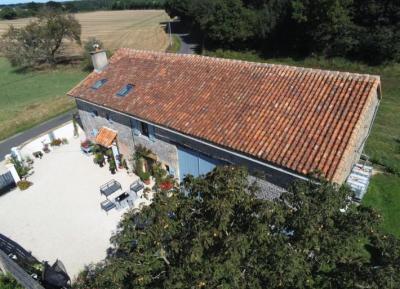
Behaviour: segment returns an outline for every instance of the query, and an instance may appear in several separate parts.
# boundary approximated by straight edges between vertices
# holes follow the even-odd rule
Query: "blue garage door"
[[[196,151],[187,148],[179,147],[178,148],[179,165],[180,175],[181,182],[186,175],[190,174],[196,177],[207,173],[213,170],[214,166],[221,164],[221,162],[215,159],[211,158]]]

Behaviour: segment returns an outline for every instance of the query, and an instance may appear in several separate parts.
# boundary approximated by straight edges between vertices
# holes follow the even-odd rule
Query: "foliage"
[[[112,174],[116,174],[115,173],[117,169],[115,161],[113,157],[109,158],[108,157],[109,169]]]
[[[0,10],[0,17],[1,19],[10,20],[17,18],[17,14],[14,8],[6,7]]]
[[[133,165],[135,173],[139,176],[143,173],[145,159],[150,155],[154,153],[149,149],[146,147],[142,145],[136,145],[135,147],[135,151],[132,157]]]
[[[224,48],[239,49],[251,47],[270,55],[283,55],[302,56],[314,54],[332,57],[339,56],[361,60],[373,64],[377,64],[389,61],[400,61],[400,19],[399,15],[400,7],[400,2],[395,0],[282,0],[166,0],[166,10],[172,16],[179,16],[184,22],[202,35],[205,45],[211,48]]]
[[[105,162],[105,159],[103,154],[101,152],[97,152],[96,154],[95,152],[94,162],[100,166],[100,167],[104,167],[103,166]]]
[[[21,191],[24,190],[28,189],[31,185],[32,186],[33,183],[29,181],[25,180],[22,180],[18,182],[17,185],[18,187]]]
[[[142,145],[136,145],[135,148],[135,152],[133,158],[135,160],[145,158],[154,153],[151,150],[146,147]]]
[[[81,143],[81,147],[86,148],[88,148],[93,145],[91,141],[88,139],[87,139],[82,142]],[[98,146],[94,145],[93,148],[94,153],[95,151]]]
[[[185,191],[160,192],[155,195],[152,205],[146,207],[139,213],[131,212],[125,215],[119,226],[118,232],[112,237],[113,249],[104,261],[87,269],[81,273],[75,285],[78,288],[250,288],[394,288],[400,281],[400,242],[392,236],[382,235],[377,228],[381,217],[371,209],[363,206],[354,206],[348,200],[350,193],[346,187],[337,187],[323,180],[318,184],[309,182],[296,184],[276,202],[254,198],[257,188],[248,183],[246,170],[240,168],[218,167],[204,178],[187,177],[184,182]]]
[[[21,289],[25,288],[21,286],[12,276],[8,274],[4,274],[0,272],[0,289]]]
[[[14,166],[20,178],[22,178],[26,177],[29,173],[31,169],[26,165],[25,165],[24,161],[19,161],[16,157],[12,155],[10,161],[11,159],[11,162]]]
[[[52,147],[57,146],[61,146],[59,145],[63,144],[63,140],[61,139],[56,139],[52,140],[50,144]]]
[[[178,36],[174,34],[172,37],[172,45],[171,45],[167,48],[167,52],[176,53],[178,53],[180,50],[182,45],[181,40]]]
[[[89,0],[76,0],[62,3],[51,1],[44,3],[31,2],[26,4],[0,5],[1,10],[0,13],[0,19],[11,19],[37,16],[45,9],[50,9],[62,12],[75,13],[79,12],[103,10],[112,10],[135,9],[160,9],[164,7],[165,0],[95,0],[97,1]]]
[[[6,33],[2,37],[2,45],[4,54],[13,66],[26,66],[31,67],[39,64],[46,63],[54,65],[57,61],[57,59],[64,47],[64,40],[69,40],[80,44],[81,26],[73,15],[66,15],[54,10],[48,10],[39,16],[37,20],[32,21],[23,28],[16,28],[11,25]]]
[[[139,176],[142,181],[146,181],[150,180],[151,175],[150,174],[149,172],[142,172]]]
[[[94,51],[94,46],[96,45],[99,49],[103,49],[105,47],[104,46],[103,42],[98,39],[97,39],[94,37],[90,37],[86,42],[85,40],[84,46],[83,59],[83,63],[82,63],[85,70],[89,70],[89,71],[93,70],[93,66],[91,58],[91,52]]]

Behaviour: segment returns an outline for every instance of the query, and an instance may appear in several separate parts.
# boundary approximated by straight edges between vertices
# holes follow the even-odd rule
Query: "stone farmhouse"
[[[310,172],[319,171],[328,179],[339,184],[344,182],[359,159],[368,136],[378,108],[381,96],[380,78],[376,76],[222,59],[201,56],[142,51],[122,48],[116,51],[109,61],[104,51],[99,50],[91,53],[95,70],[67,94],[75,98],[84,130],[89,138],[126,156],[131,156],[139,143],[155,152],[153,158],[162,163],[170,174],[181,180],[187,173],[196,176],[207,173],[217,165],[230,164],[245,166],[270,188],[283,188],[296,179],[305,179]]]

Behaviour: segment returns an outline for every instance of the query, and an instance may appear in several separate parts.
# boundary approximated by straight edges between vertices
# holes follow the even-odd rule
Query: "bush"
[[[59,145],[63,144],[63,141],[60,139],[54,139],[50,144],[52,147],[57,146],[61,146]]]
[[[142,172],[139,176],[142,181],[146,181],[150,180],[150,173],[148,172]]]
[[[17,183],[18,188],[22,191],[28,189],[33,183],[26,180],[22,180]]]
[[[89,140],[86,140],[81,143],[81,147],[86,149],[90,147],[92,144],[93,143]]]
[[[28,175],[30,170],[30,168],[24,164],[24,162],[19,161],[16,157],[12,156],[11,158],[11,162],[14,166],[20,178],[22,178]]]
[[[104,155],[101,153],[96,153],[94,159],[94,163],[98,164],[101,167],[103,167],[105,160]]]
[[[4,274],[0,272],[0,289],[23,289],[23,287],[19,285],[17,281],[14,279],[12,275],[8,274]]]

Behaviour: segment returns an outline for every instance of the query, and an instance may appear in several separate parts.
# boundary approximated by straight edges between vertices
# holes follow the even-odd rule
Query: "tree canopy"
[[[113,247],[104,261],[88,267],[80,275],[75,284],[76,288],[246,288],[252,289],[263,288],[397,288],[400,283],[400,242],[392,236],[381,233],[378,228],[380,216],[370,208],[353,205],[349,200],[351,193],[346,187],[338,187],[322,180],[318,184],[311,182],[299,183],[289,189],[279,200],[271,201],[256,198],[258,187],[248,182],[246,169],[226,166],[218,168],[204,178],[187,177],[184,182],[184,189],[171,192],[158,192],[152,204],[139,213],[131,212],[125,214],[117,232],[112,238]]]
[[[59,10],[48,10],[40,15],[37,20],[32,21],[24,27],[20,28],[16,28],[11,25],[8,30],[2,37],[2,49],[5,55],[13,66],[32,66],[43,63],[55,64],[58,56],[60,55],[63,49],[65,40],[70,40],[80,44],[81,26],[73,15],[62,14]]]
[[[171,16],[178,16],[185,22],[189,24],[203,35],[207,45],[211,48],[216,47],[221,48],[239,49],[243,47],[257,49],[269,54],[304,56],[311,54],[318,54],[326,56],[341,56],[376,64],[388,61],[400,61],[400,2],[395,0],[257,0],[166,0],[166,9]]]

